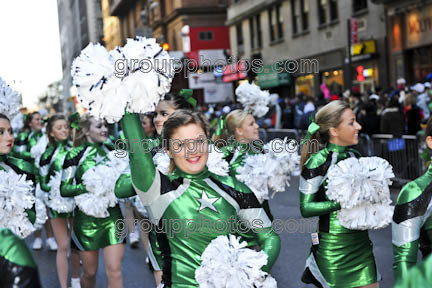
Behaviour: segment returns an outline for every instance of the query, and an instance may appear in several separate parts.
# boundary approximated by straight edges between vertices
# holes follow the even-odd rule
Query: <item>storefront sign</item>
[[[357,61],[369,59],[373,58],[373,57],[376,53],[376,44],[375,40],[367,40],[369,41],[365,41],[355,44],[354,43],[351,47],[351,51],[352,61]]]
[[[226,82],[230,82],[240,80],[246,78],[247,74],[246,72],[247,70],[247,66],[245,62],[244,61],[240,61],[236,63],[222,67],[223,73],[223,81]]]
[[[272,65],[267,65],[263,67],[263,72],[258,74],[258,85],[262,88],[264,89],[276,87],[284,85],[289,85],[291,84],[291,80],[290,75],[289,73],[283,70],[283,65],[278,64],[280,63],[276,63]],[[281,71],[282,69],[282,72],[278,72]]]
[[[406,44],[407,48],[411,48],[420,46],[432,43],[432,7],[430,6],[424,8],[420,10],[414,10],[406,15]]]

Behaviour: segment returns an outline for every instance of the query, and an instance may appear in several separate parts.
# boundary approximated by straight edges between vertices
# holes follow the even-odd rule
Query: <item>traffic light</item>
[[[169,51],[170,49],[170,45],[169,44],[165,42],[165,43],[162,44],[162,48],[166,51]]]

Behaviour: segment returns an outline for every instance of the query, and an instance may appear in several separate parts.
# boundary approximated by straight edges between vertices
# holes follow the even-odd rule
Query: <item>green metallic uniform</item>
[[[280,238],[271,228],[271,222],[262,208],[255,196],[245,185],[228,176],[224,177],[212,174],[207,169],[195,175],[186,174],[178,169],[172,174],[166,176],[155,169],[151,153],[143,153],[129,150],[132,185],[149,213],[151,221],[159,226],[157,236],[162,251],[163,261],[163,279],[165,287],[180,288],[198,287],[195,277],[195,270],[200,266],[202,253],[211,241],[220,235],[225,235],[236,232],[231,229],[239,219],[255,227],[260,226],[260,231],[255,234],[262,249],[268,256],[268,263],[263,269],[268,272],[279,255],[280,245]],[[145,139],[138,115],[125,115],[122,120],[122,125],[127,139]],[[225,223],[222,227],[214,225],[219,222]],[[259,221],[260,225],[253,225]],[[190,230],[194,225],[195,229]],[[230,225],[233,221],[234,225]]]
[[[119,205],[118,204],[114,207],[107,208],[110,216],[105,218],[97,218],[87,215],[83,212],[77,206],[74,211],[74,223],[72,233],[72,238],[73,242],[78,250],[85,251],[97,250],[106,246],[124,243],[125,238],[123,234],[116,231],[116,222],[124,220],[123,219]],[[61,195],[64,197],[73,197],[87,192],[86,188],[83,182],[82,178],[85,172],[103,160],[109,150],[104,144],[90,143],[88,142],[80,146],[72,148],[66,155],[63,165],[61,187]]]
[[[29,161],[35,161],[32,157],[30,152],[32,147],[36,145],[38,141],[42,136],[43,135],[42,131],[37,132],[29,131],[24,131],[19,133],[15,141],[13,149],[14,156],[18,158],[23,159]]]
[[[32,256],[24,241],[14,234],[7,228],[0,228],[0,287],[35,288],[41,287],[38,274],[37,268]],[[24,160],[12,157],[8,155],[0,155],[0,170],[7,171],[13,171],[18,174],[26,176],[26,180],[29,180],[35,183],[35,176],[33,166],[28,162]],[[26,210],[27,216],[30,222],[34,224],[36,217],[35,206],[32,207],[34,208]]]
[[[40,180],[40,186],[43,191],[49,193],[51,188],[48,184],[51,178],[57,173],[62,173],[63,163],[67,153],[71,149],[71,145],[66,141],[62,142],[57,142],[53,145],[48,145],[47,148],[40,158],[39,168]],[[68,218],[73,217],[73,212],[67,213],[60,213],[50,208],[48,209],[50,218]]]
[[[425,260],[416,266],[410,268],[405,274],[403,278],[396,282],[394,288],[428,288],[432,287],[432,256],[430,256]]]
[[[13,233],[9,229],[3,228],[0,231],[0,287],[29,288],[37,288],[41,287],[38,271],[37,267],[30,252],[23,239],[20,238]]]
[[[341,209],[340,204],[329,200],[326,195],[327,173],[329,167],[344,159],[358,155],[355,150],[329,143],[325,148],[311,155],[304,165],[301,175],[299,187],[300,193],[300,209],[303,217],[311,217],[320,216],[317,229],[319,244],[311,245],[311,252],[307,258],[305,270],[301,280],[306,283],[312,283],[318,287],[339,287],[344,288],[364,286],[377,282],[379,278],[373,253],[372,244],[366,231],[351,230],[339,225],[337,211]]]
[[[432,200],[432,166],[430,165],[426,173],[403,187],[398,197],[393,217],[392,230],[392,237],[394,257],[394,265],[393,265],[395,280],[406,278],[409,268],[417,264],[417,258],[418,250],[420,249],[425,259],[431,252],[432,228]]]

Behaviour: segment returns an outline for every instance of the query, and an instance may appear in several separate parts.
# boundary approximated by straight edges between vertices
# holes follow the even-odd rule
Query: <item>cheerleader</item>
[[[225,119],[220,119],[222,123],[213,138],[214,142],[220,139],[225,141],[225,143],[230,142],[228,146],[224,147],[225,160],[230,164],[230,174],[234,177],[238,175],[238,167],[243,166],[245,160],[248,155],[255,155],[259,153],[265,153],[259,143],[259,127],[252,115],[246,111],[242,110],[234,110],[227,115]],[[271,221],[273,221],[273,219],[267,199],[260,199],[261,204],[266,212]]]
[[[158,137],[154,139],[146,133],[150,133],[150,129],[146,132],[145,124],[144,124],[146,116],[145,115],[142,121],[142,125],[145,135],[151,140],[153,147],[151,152],[153,157],[161,147],[162,128],[165,122],[171,114],[178,110],[193,110],[194,106],[193,104],[195,99],[192,98],[191,91],[190,89],[183,89],[181,95],[173,94],[165,94],[163,98],[156,107],[153,119],[153,123]],[[145,249],[152,265],[156,286],[158,287],[162,280],[162,268],[163,262],[161,253],[155,229],[151,229],[150,233],[142,233]],[[131,183],[130,174],[122,174],[118,180],[116,186],[116,197],[123,198],[135,196],[136,194],[132,187]],[[146,236],[149,240],[150,247],[146,240],[145,242]]]
[[[23,131],[18,134],[17,140],[14,147],[14,155],[19,158],[23,159],[30,162],[34,164],[35,159],[33,159],[31,154],[31,150],[38,142],[43,135],[42,129],[43,127],[42,120],[41,116],[39,112],[34,112],[27,115],[24,122],[24,126]],[[44,225],[46,233],[46,244],[51,251],[56,251],[58,247],[53,234],[52,228],[50,224],[50,220],[48,218],[45,225]],[[32,250],[38,250],[42,249],[42,230],[39,230],[34,233],[34,241],[32,245]],[[39,175],[38,170],[35,165],[36,178],[36,182],[39,183]]]
[[[98,263],[99,249],[103,249],[104,258],[109,287],[123,287],[122,280],[122,261],[124,253],[124,234],[120,235],[116,229],[116,221],[124,221],[118,204],[114,207],[108,208],[109,216],[105,218],[97,218],[87,215],[77,207],[74,209],[74,223],[72,231],[72,237],[73,243],[79,250],[80,257],[83,263],[83,274],[81,277],[81,285],[83,288],[94,287]],[[74,146],[66,155],[63,165],[61,187],[60,189],[62,197],[73,197],[87,192],[86,188],[83,182],[82,178],[85,172],[102,161],[107,154],[108,150],[103,143],[107,140],[108,132],[107,126],[104,121],[95,119],[86,113],[79,121],[79,131],[74,140]]]
[[[394,259],[394,265],[393,265],[395,280],[404,279],[407,275],[409,268],[417,264],[417,257],[419,248],[422,253],[424,259],[431,253],[432,231],[432,219],[431,215],[432,209],[431,203],[432,179],[432,164],[430,164],[425,174],[404,186],[399,194],[394,212],[392,226],[392,236]],[[432,149],[432,119],[430,119],[427,124],[425,135],[426,144],[429,149]]]
[[[50,143],[41,157],[39,167],[39,172],[41,181],[40,186],[44,192],[51,193],[49,203],[53,203],[52,207],[62,207],[62,211],[68,212],[60,212],[53,208],[48,209],[49,215],[51,219],[51,223],[58,246],[56,261],[58,277],[60,283],[60,287],[67,288],[68,266],[68,252],[70,232],[68,225],[71,229],[73,225],[73,213],[74,203],[73,199],[62,198],[57,194],[60,188],[60,181],[49,182],[56,177],[60,180],[64,159],[71,146],[68,142],[69,134],[70,129],[65,117],[63,115],[57,114],[49,118],[47,125],[47,135]],[[73,288],[80,287],[79,271],[80,267],[80,262],[78,253],[74,248],[71,251],[72,277],[71,283]],[[51,185],[59,185],[56,187],[51,187]]]
[[[0,278],[0,287],[26,287],[37,288],[41,287],[37,267],[29,250],[23,240],[6,228],[0,228],[0,271],[2,271],[2,275]],[[0,113],[0,171],[13,171],[18,174],[26,175],[26,179],[35,182],[35,177],[33,167],[30,163],[10,156],[14,142],[14,135],[8,117]],[[27,216],[32,224],[34,224],[36,217],[34,206],[32,210],[26,210]]]
[[[301,163],[302,169],[299,188],[300,192],[300,209],[303,217],[319,217],[317,233],[313,233],[311,250],[306,262],[306,266],[302,278],[302,282],[314,284],[318,287],[378,287],[379,278],[370,240],[367,231],[350,230],[340,225],[338,221],[337,211],[341,209],[340,204],[329,200],[326,196],[326,177],[329,167],[349,157],[355,157],[357,152],[347,147],[358,143],[358,134],[361,128],[357,122],[354,114],[346,103],[339,101],[333,101],[320,109],[316,115],[316,123],[312,122],[308,129],[307,141],[303,148]],[[318,143],[324,147],[319,150]]]
[[[199,267],[201,260],[201,255],[209,243],[218,236],[229,234],[230,231],[218,231],[214,229],[207,230],[205,234],[195,232],[185,236],[184,231],[180,233],[173,233],[172,220],[183,222],[191,219],[200,226],[203,219],[214,224],[216,220],[241,219],[248,223],[258,219],[262,221],[263,231],[255,234],[262,249],[268,256],[268,262],[263,270],[268,271],[277,259],[280,248],[280,238],[271,228],[271,222],[254,195],[246,186],[229,176],[220,176],[210,173],[206,166],[208,155],[206,140],[209,131],[207,122],[201,114],[187,111],[178,111],[171,115],[163,124],[163,143],[178,142],[176,149],[169,145],[165,146],[171,158],[171,170],[169,175],[165,175],[156,170],[150,153],[129,153],[132,183],[139,197],[148,210],[152,220],[164,233],[156,233],[160,243],[164,262],[163,267],[163,279],[165,287],[198,287],[195,277],[195,270]],[[138,115],[128,114],[123,117],[122,124],[127,139],[145,139]],[[193,151],[187,149],[183,143],[188,139],[195,139],[195,145],[202,146]],[[158,133],[162,127],[155,122]]]

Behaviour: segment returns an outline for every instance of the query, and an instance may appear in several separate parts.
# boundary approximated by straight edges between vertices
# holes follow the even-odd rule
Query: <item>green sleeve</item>
[[[405,273],[404,277],[400,278],[396,283],[395,288],[411,288],[432,287],[432,256],[430,256],[420,264],[410,269]]]
[[[262,251],[266,253],[268,257],[268,263],[264,266],[262,270],[266,272],[269,272],[279,256],[281,244],[280,238],[278,234],[274,232],[272,228],[267,228],[260,232],[255,234],[259,245]]]
[[[74,182],[77,166],[79,162],[81,153],[84,148],[80,146],[81,147],[76,147],[70,150],[67,154],[63,165],[61,185],[60,186],[60,192],[62,197],[74,197],[87,192],[84,183],[74,184]]]
[[[139,118],[138,114],[131,114],[127,113],[121,120],[121,125],[125,134],[128,151],[129,152],[131,176],[131,181],[136,188],[143,192],[148,191],[155,179],[156,170],[153,161],[151,152],[151,145],[148,145],[150,149],[144,151],[139,148],[145,145],[140,145],[141,141],[152,142],[146,137]]]
[[[419,236],[422,223],[415,218],[407,219],[399,223],[395,222],[396,217],[404,219],[402,214],[404,210],[402,205],[412,201],[422,194],[422,189],[417,185],[415,181],[412,181],[404,186],[399,194],[395,208],[392,226],[392,236],[394,260],[393,267],[395,280],[407,277],[408,268],[415,266],[417,262],[417,257],[419,246]]]
[[[319,194],[321,185],[325,185],[325,177],[327,170],[324,164],[326,163],[328,155],[325,151],[321,151],[310,156],[310,158],[306,161],[301,174],[299,187],[300,193],[300,209],[302,217],[314,217],[324,215],[342,209],[339,203],[332,201],[323,199],[323,195]]]
[[[131,197],[136,195],[135,189],[134,191],[131,181],[131,177],[130,174],[122,174],[120,176],[116,182],[115,189],[115,194],[117,198],[126,198]]]
[[[18,158],[28,161],[32,161],[31,153],[30,153],[28,145],[28,141],[29,133],[27,132],[20,132],[15,140],[15,141],[13,149],[13,155]]]
[[[55,151],[55,149],[53,146],[49,145],[46,150],[41,156],[39,165],[40,185],[41,189],[45,192],[49,192],[51,188],[50,188],[48,184],[49,180],[49,171],[51,160]]]

